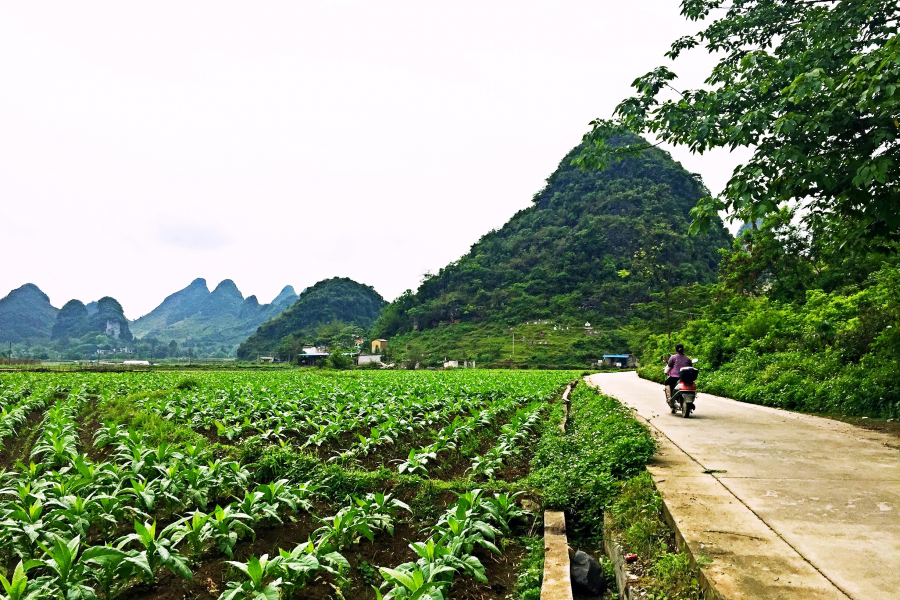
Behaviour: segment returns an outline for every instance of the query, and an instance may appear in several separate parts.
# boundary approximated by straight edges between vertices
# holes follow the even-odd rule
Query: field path
[[[661,449],[649,469],[679,532],[695,557],[706,555],[714,561],[702,573],[724,598],[815,598],[867,600],[900,598],[900,439],[836,421],[744,403],[701,393],[697,401],[697,413],[688,419],[669,414],[661,386],[628,373],[594,374],[587,381],[635,410],[648,421]]]

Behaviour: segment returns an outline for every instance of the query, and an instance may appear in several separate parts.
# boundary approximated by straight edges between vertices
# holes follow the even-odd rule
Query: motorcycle
[[[668,385],[664,386],[667,404],[669,405],[672,415],[680,411],[683,418],[688,418],[695,409],[695,402],[697,395],[696,381],[700,371],[694,367],[682,367],[679,372],[679,379],[675,387],[674,394]]]

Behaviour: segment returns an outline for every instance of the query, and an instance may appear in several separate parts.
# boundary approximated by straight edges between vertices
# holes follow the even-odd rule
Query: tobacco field
[[[540,491],[527,483],[535,448],[544,430],[558,424],[560,393],[580,373],[563,371],[318,372],[296,371],[241,373],[2,373],[0,382],[0,598],[12,600],[62,598],[67,600],[164,599],[393,598],[397,599],[516,598],[517,569],[529,549],[523,540],[540,534]]]

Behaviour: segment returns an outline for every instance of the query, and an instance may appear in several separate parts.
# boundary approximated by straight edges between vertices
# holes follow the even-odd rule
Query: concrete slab
[[[573,595],[570,570],[570,563],[565,525],[565,516],[563,512],[547,510],[544,515],[544,548],[545,552],[544,571],[541,593],[541,600],[573,600]]]
[[[661,385],[639,379],[634,373],[591,375],[588,382],[635,409],[650,425],[660,443],[660,452],[649,468],[665,501],[672,520],[694,556],[706,555],[714,561],[702,574],[726,598],[826,598],[883,599],[900,597],[900,451],[896,439],[839,422],[700,394],[697,400],[698,412],[688,420],[668,413]]]

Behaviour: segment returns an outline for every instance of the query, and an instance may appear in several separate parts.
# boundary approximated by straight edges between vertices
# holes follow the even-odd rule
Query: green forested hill
[[[110,297],[105,297],[97,301],[95,310],[89,311],[85,304],[78,300],[71,300],[62,307],[52,328],[52,338],[55,348],[74,357],[84,357],[94,355],[96,349],[101,346],[108,348],[119,348],[130,345],[133,338],[128,321],[119,302]]]
[[[0,342],[6,343],[10,342],[15,343],[27,340],[38,341],[46,341],[49,337],[59,309],[52,306],[49,299],[36,285],[29,283],[11,291],[8,295],[0,299]]]
[[[534,196],[533,205],[515,214],[505,226],[482,237],[465,256],[426,279],[417,291],[404,294],[385,309],[374,330],[375,336],[394,337],[395,357],[401,357],[411,343],[432,362],[442,358],[475,359],[485,363],[504,361],[511,356],[512,336],[508,328],[544,320],[521,343],[515,362],[538,365],[583,363],[605,352],[627,350],[626,341],[615,330],[630,320],[634,303],[645,303],[679,285],[715,281],[720,249],[730,246],[731,237],[720,221],[714,222],[707,236],[688,236],[689,210],[707,193],[699,177],[688,172],[665,152],[655,149],[615,164],[605,171],[584,171],[569,163],[582,151],[577,146],[562,160],[557,170],[548,178],[546,187]],[[593,326],[589,334],[582,327],[587,320]]]
[[[301,342],[308,336],[312,342],[315,338],[315,331],[319,327],[336,321],[367,328],[373,323],[386,303],[382,297],[370,286],[363,285],[347,278],[333,278],[321,281],[302,292],[298,301],[278,316],[263,323],[254,334],[241,344],[238,350],[238,358],[254,358],[259,354],[267,354],[275,352],[283,339],[290,336]]]

